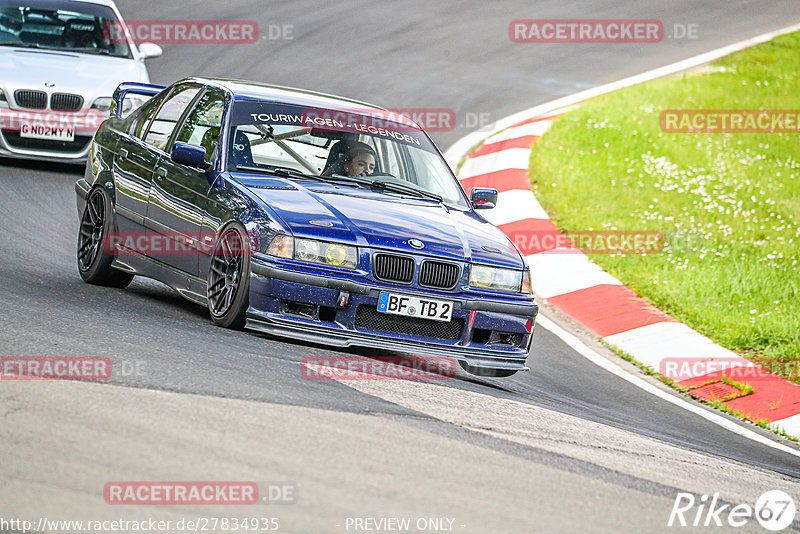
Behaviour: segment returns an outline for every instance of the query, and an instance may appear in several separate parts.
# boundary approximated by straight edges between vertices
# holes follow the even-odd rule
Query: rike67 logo
[[[796,515],[796,505],[792,497],[782,490],[771,490],[762,494],[756,501],[754,506],[747,504],[739,504],[721,503],[719,499],[719,493],[715,493],[711,496],[704,494],[698,498],[692,493],[678,493],[667,523],[667,527],[716,527],[735,528],[744,526],[754,518],[764,528],[770,531],[780,531],[785,529],[793,523]]]

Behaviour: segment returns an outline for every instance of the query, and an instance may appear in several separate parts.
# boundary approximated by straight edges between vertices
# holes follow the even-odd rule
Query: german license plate
[[[453,302],[425,298],[421,298],[387,292],[381,292],[379,298],[377,311],[384,313],[446,322],[451,320],[453,306]]]
[[[50,125],[35,121],[34,122],[24,121],[20,121],[20,137],[27,138],[60,141],[66,141],[70,142],[74,141],[75,135],[75,129],[74,125],[56,124]]]

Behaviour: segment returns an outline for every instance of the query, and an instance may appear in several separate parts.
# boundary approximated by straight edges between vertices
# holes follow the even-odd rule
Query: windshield
[[[0,46],[14,46],[69,51],[73,52],[131,58],[130,48],[125,39],[110,39],[109,29],[120,24],[113,10],[106,6],[74,1],[32,0],[28,1],[20,0],[14,1],[0,0]]]
[[[464,207],[468,206],[463,190],[436,148],[423,131],[403,118],[389,114],[381,116],[370,110],[340,111],[291,105],[252,101],[235,103],[233,108],[230,141],[228,150],[229,171],[245,168],[271,170],[276,168],[289,169],[323,178],[348,177],[351,183],[381,183],[387,191],[419,190],[448,203]]]

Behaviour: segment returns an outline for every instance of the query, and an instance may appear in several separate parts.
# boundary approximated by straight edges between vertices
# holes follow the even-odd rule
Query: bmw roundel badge
[[[412,239],[408,241],[409,245],[417,249],[421,249],[425,246],[423,242],[417,239]]]

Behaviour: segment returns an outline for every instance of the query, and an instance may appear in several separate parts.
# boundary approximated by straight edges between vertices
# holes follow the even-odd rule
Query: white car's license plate
[[[421,298],[381,291],[377,308],[379,312],[446,322],[451,320],[453,306],[453,302],[425,298]]]
[[[50,125],[39,122],[20,121],[20,136],[24,138],[40,139],[58,141],[66,141],[70,142],[74,141],[75,133],[75,129],[74,125],[70,125],[58,124]]]

